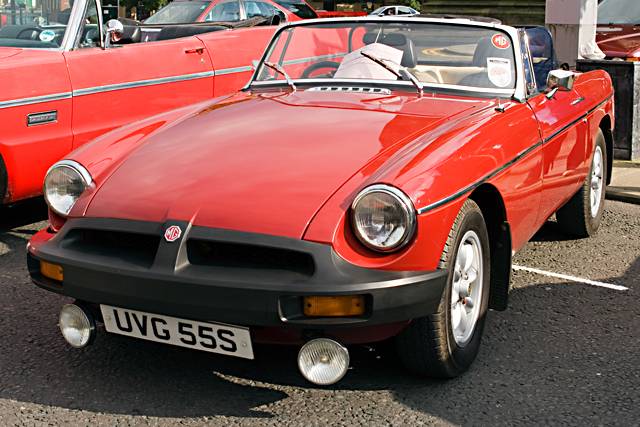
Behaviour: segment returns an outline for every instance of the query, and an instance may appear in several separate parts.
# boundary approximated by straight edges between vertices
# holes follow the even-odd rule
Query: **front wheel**
[[[607,180],[607,165],[605,138],[603,133],[599,129],[596,139],[589,172],[578,192],[562,207],[556,213],[556,219],[561,228],[569,234],[580,238],[593,236],[597,231],[603,214],[605,199],[605,188]]]
[[[449,234],[440,262],[440,267],[448,270],[447,285],[437,312],[428,316],[413,320],[410,326],[397,337],[396,342],[399,358],[408,369],[420,375],[444,378],[451,378],[459,375],[468,369],[478,353],[488,305],[490,268],[490,250],[487,229],[481,210],[473,200],[467,200],[462,207]]]

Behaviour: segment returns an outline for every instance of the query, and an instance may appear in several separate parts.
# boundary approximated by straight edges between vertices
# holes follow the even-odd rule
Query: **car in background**
[[[316,12],[303,0],[296,0],[290,1],[282,0],[174,0],[143,22],[144,26],[171,24],[181,24],[201,22],[234,22],[259,16],[264,17],[279,16],[282,21],[296,21],[302,19],[318,18]]]
[[[406,6],[394,5],[389,6],[383,6],[376,9],[369,14],[373,16],[398,16],[396,15],[405,16],[415,16],[420,15],[420,12],[410,7]]]
[[[0,28],[0,119],[2,134],[0,141],[0,202],[7,204],[42,194],[42,180],[51,165],[74,149],[112,129],[143,118],[233,92],[242,87],[250,78],[252,61],[260,57],[276,26],[258,26],[251,28],[237,28],[230,24],[218,23],[159,26],[155,42],[143,42],[138,26],[109,21],[106,30],[102,23],[100,3],[95,0],[75,0],[68,25],[61,24],[55,15],[41,24],[9,25]],[[237,26],[267,22],[262,17],[233,24]]]
[[[279,26],[247,86],[233,95],[193,105],[120,128],[68,155],[50,169],[44,184],[51,222],[29,240],[27,265],[33,282],[45,289],[76,300],[62,307],[58,323],[63,337],[75,348],[91,344],[101,321],[107,332],[253,360],[255,343],[298,345],[298,369],[313,384],[328,385],[340,380],[350,368],[348,346],[393,341],[401,361],[412,373],[450,379],[465,372],[477,355],[489,309],[506,309],[513,257],[555,212],[560,229],[583,238],[596,233],[603,214],[612,149],[613,93],[609,75],[601,70],[583,73],[547,68],[553,51],[550,33],[544,28],[523,29],[468,20],[413,17],[364,17],[298,21]]]
[[[161,24],[174,24],[198,22],[216,22],[223,21],[230,22],[257,17],[263,17],[268,18],[275,15],[279,17],[281,22],[292,22],[305,19],[340,17],[366,16],[366,12],[352,12],[316,10],[304,0],[174,0],[143,22],[143,26],[151,26]]]
[[[596,37],[597,44],[606,56],[607,59],[613,59],[631,61],[640,61],[640,1],[636,0],[603,0],[598,7],[598,23]]]

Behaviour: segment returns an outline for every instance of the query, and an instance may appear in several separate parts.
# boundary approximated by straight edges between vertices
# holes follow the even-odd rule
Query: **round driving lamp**
[[[92,342],[95,334],[95,322],[90,313],[79,306],[74,304],[65,304],[61,310],[59,317],[59,327],[62,334],[67,343],[76,348],[81,348],[86,346]]]
[[[314,384],[324,386],[334,384],[344,377],[348,369],[350,360],[348,350],[339,343],[333,340],[325,338],[318,338],[307,342],[300,350],[298,356],[298,366],[301,373],[305,379]]]
[[[90,174],[84,167],[75,161],[63,160],[53,165],[49,170],[45,178],[43,191],[45,200],[50,208],[57,214],[63,217],[68,215],[78,199],[91,183],[92,181]]]
[[[411,241],[415,233],[416,225],[416,214],[411,200],[399,189],[387,185],[377,184],[366,188],[357,195],[352,205],[352,225],[355,235],[361,243],[370,249],[381,252],[388,252],[400,249]]]

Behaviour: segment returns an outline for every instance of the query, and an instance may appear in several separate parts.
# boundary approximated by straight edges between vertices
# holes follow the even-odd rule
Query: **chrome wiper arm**
[[[420,97],[423,95],[423,84],[404,67],[398,64],[399,72],[390,66],[382,59],[376,57],[363,51],[360,51],[361,55],[367,58],[377,64],[381,66],[393,74],[398,78],[404,81],[410,81],[416,88]]]
[[[279,65],[271,62],[265,61],[262,63],[267,67],[281,74],[285,79],[288,85],[295,91],[296,87],[293,81],[283,68]]]

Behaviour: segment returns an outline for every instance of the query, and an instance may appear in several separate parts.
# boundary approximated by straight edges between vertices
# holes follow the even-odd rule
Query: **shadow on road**
[[[400,368],[396,358],[384,352],[354,348],[351,371],[343,381],[328,390],[347,391],[390,390],[396,401],[413,409],[455,423],[496,423],[572,421],[576,414],[605,414],[615,410],[619,421],[625,417],[620,403],[637,396],[638,375],[623,368],[636,365],[639,353],[640,309],[637,304],[622,304],[627,295],[603,289],[574,284],[543,284],[516,289],[512,294],[511,307],[507,312],[490,312],[481,354],[471,370],[460,378],[448,381],[437,381],[412,377]],[[5,340],[0,358],[0,398],[103,413],[174,417],[196,417],[222,415],[242,417],[269,417],[273,415],[259,408],[286,398],[306,398],[293,390],[310,387],[300,378],[295,363],[296,350],[277,347],[258,347],[256,362],[215,356],[107,334],[101,330],[94,345],[84,350],[74,350],[65,345],[56,328],[56,312],[62,302],[59,298],[33,287],[21,298],[0,306],[0,322],[5,332],[13,329],[6,323],[18,313],[24,314]],[[627,273],[635,275],[640,267],[639,257]],[[513,410],[521,405],[527,408],[526,413]]]
[[[45,220],[47,217],[47,207],[42,197],[31,199],[8,206],[0,206],[0,232],[6,231],[26,225]]]

